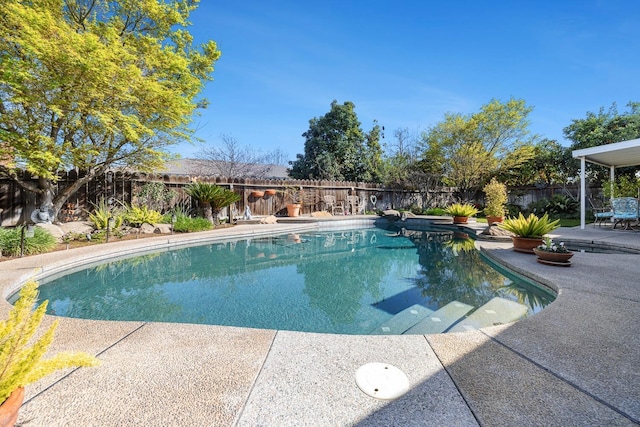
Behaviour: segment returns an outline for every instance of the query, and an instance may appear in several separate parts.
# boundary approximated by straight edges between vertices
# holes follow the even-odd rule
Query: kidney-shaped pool
[[[488,262],[475,247],[472,238],[449,230],[406,231],[366,228],[352,230],[291,234],[223,242],[116,260],[50,280],[42,280],[39,300],[49,300],[48,313],[62,316],[90,319],[151,321],[224,325],[270,329],[349,334],[419,334],[469,330],[518,320],[538,312],[555,298],[551,291],[497,269]]]

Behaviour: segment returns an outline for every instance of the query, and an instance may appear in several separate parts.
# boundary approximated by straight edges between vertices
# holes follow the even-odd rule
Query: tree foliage
[[[527,156],[528,160],[523,163],[518,169],[502,168],[498,174],[500,180],[511,186],[541,185],[545,186],[549,185],[566,183],[577,175],[577,170],[576,163],[572,157],[571,149],[563,146],[553,140],[544,139],[534,144],[521,147],[521,149],[531,150]],[[514,156],[518,156],[517,152]]]
[[[340,105],[335,99],[331,104],[331,110],[322,117],[309,120],[309,129],[301,136],[305,137],[304,154],[297,154],[297,159],[291,163],[290,176],[299,179],[309,179],[380,182],[382,175],[382,150],[380,144],[381,127],[376,123],[368,133],[364,133],[355,111],[355,105],[348,101]]]
[[[582,119],[574,119],[571,124],[563,129],[565,137],[572,141],[571,150],[575,150],[593,147],[618,142],[640,138],[640,102],[631,102],[627,104],[629,110],[620,114],[615,103],[607,110],[601,107],[598,113],[587,112],[586,117]],[[595,166],[589,168],[590,179],[601,182],[609,177],[607,168]],[[638,169],[637,167],[619,168],[615,174],[633,176]],[[575,169],[579,168],[578,162],[575,158]]]
[[[488,178],[503,169],[517,169],[530,158],[531,152],[526,146],[531,140],[528,129],[528,114],[533,110],[522,100],[512,98],[504,103],[494,99],[481,107],[479,112],[468,115],[456,113],[446,113],[444,120],[423,133],[420,145],[423,150],[420,163],[427,172],[441,174],[447,184],[458,187],[463,198],[470,198]]]
[[[165,148],[192,135],[191,121],[197,107],[205,104],[198,97],[220,54],[213,40],[196,47],[187,29],[188,16],[197,6],[198,0],[140,0],[136,1],[52,0],[8,1],[0,0],[0,145],[0,173],[13,179],[25,189],[39,195],[40,203],[56,214],[66,199],[89,180],[111,167],[131,166],[144,171],[157,167],[167,156]],[[60,192],[55,185],[59,172],[73,168],[79,170],[81,178]],[[39,177],[37,185],[23,178],[23,169]]]

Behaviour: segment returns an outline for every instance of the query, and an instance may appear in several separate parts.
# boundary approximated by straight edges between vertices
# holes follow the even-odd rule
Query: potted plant
[[[487,217],[488,224],[499,223],[503,222],[505,213],[505,208],[507,201],[507,192],[506,185],[497,181],[497,180],[494,176],[489,183],[487,183],[483,189],[486,199],[486,205],[484,211]]]
[[[573,256],[573,252],[569,251],[562,241],[557,245],[550,237],[546,237],[542,244],[533,249],[538,258],[538,262],[546,264],[567,266],[571,265],[569,259]]]
[[[289,217],[295,217],[299,216],[302,205],[302,198],[303,192],[302,187],[288,186],[290,187],[286,187],[284,191],[285,199],[289,201],[286,206],[287,208],[287,213]]]
[[[514,234],[513,241],[515,251],[520,252],[533,254],[533,248],[542,244],[544,235],[558,228],[560,220],[551,221],[546,213],[540,218],[533,213],[526,217],[521,212],[517,218],[507,218],[498,226]]]
[[[44,317],[47,305],[47,300],[34,309],[35,302],[37,297],[37,282],[30,280],[21,289],[19,298],[10,312],[7,320],[0,322],[0,341],[2,345],[0,352],[0,403],[0,426],[13,426],[17,420],[18,412],[24,397],[24,387],[58,370],[71,367],[94,366],[99,363],[98,359],[86,353],[77,352],[73,353],[67,352],[58,354],[48,359],[42,359],[52,341],[59,321],[54,322],[42,335],[34,339],[34,336]]]
[[[467,223],[469,217],[476,215],[478,211],[475,206],[468,203],[454,203],[444,210],[446,213],[454,217],[453,222],[457,224],[463,224]]]

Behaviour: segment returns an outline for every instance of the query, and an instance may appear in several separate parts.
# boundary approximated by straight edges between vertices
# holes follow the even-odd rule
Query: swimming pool
[[[40,283],[40,300],[49,299],[48,313],[56,315],[92,319],[196,323],[287,330],[349,334],[378,334],[433,333],[472,329],[518,319],[537,312],[553,300],[553,294],[515,277],[508,277],[490,266],[475,248],[471,239],[458,236],[451,230],[426,230],[414,231],[368,228],[360,229],[283,235],[217,243],[174,250],[109,262]]]

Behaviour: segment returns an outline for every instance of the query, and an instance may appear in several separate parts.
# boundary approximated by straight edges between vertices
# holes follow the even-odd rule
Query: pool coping
[[[385,425],[401,423],[405,425],[552,424],[636,424],[640,422],[640,379],[636,361],[640,359],[640,345],[636,328],[640,323],[637,254],[576,254],[569,269],[540,265],[532,256],[513,252],[509,242],[477,241],[484,253],[500,264],[558,290],[558,299],[543,311],[520,322],[465,333],[419,336],[351,336],[198,325],[96,321],[61,318],[55,350],[69,349],[90,351],[104,361],[100,367],[60,373],[27,387],[27,396],[18,421],[41,425],[165,425],[170,422],[186,425]],[[178,235],[129,241],[34,256],[0,263],[3,272],[0,281],[4,298],[35,273],[50,274],[72,264],[95,261],[115,255],[164,250],[169,246],[200,244],[207,241],[317,229],[319,221],[305,223],[253,224],[189,235]],[[411,380],[411,392],[399,399],[387,402],[367,397],[355,384],[356,369],[368,362],[385,362],[401,368]],[[560,229],[553,235],[586,242],[603,242],[640,248],[640,235],[615,231]],[[2,298],[0,312],[4,318],[10,305]]]

